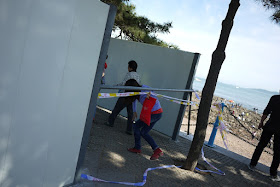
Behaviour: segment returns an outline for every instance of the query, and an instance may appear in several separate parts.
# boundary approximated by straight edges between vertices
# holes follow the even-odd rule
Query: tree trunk
[[[213,53],[211,63],[206,82],[202,91],[201,101],[199,107],[196,126],[194,137],[186,160],[184,163],[182,168],[189,170],[194,171],[205,139],[207,124],[208,126],[208,119],[212,100],[216,85],[219,73],[224,60],[225,60],[225,50],[231,30],[233,25],[233,21],[236,13],[240,5],[240,0],[231,0],[227,14],[225,18],[222,23],[222,28],[219,39],[217,47]]]

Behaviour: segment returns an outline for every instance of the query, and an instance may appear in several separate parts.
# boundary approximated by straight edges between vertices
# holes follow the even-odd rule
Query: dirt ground
[[[236,136],[229,133],[227,135],[227,145],[230,151],[234,152],[247,158],[251,159],[251,157],[256,147],[242,140]],[[265,152],[263,152],[259,161],[259,163],[261,163],[269,167],[272,161],[272,155]],[[216,137],[214,143],[215,145],[226,148],[225,147],[221,135],[219,131],[217,131]],[[205,140],[208,141],[210,137],[213,127],[214,126],[210,124],[207,128],[206,136]],[[186,117],[183,121],[181,128],[182,133],[183,132],[187,132],[187,120]],[[190,134],[192,134],[193,135],[195,130],[195,126],[193,125],[190,126]],[[191,124],[194,124],[195,124],[195,121],[191,121]]]
[[[224,123],[228,130],[227,137],[227,145],[230,151],[231,151],[250,159],[259,141],[262,132],[263,131],[257,128],[259,124],[261,117],[261,111],[257,111],[252,109],[248,109],[242,106],[242,104],[236,103],[234,101],[225,99],[220,97],[214,96],[212,100],[212,106],[209,115],[207,131],[205,141],[208,141],[212,131],[213,127],[213,123],[215,122],[218,112],[216,104],[222,102],[226,104],[221,115]],[[265,149],[261,156],[259,162],[267,166],[271,166],[273,152],[272,148],[274,143],[270,143]],[[191,109],[190,134],[194,134],[198,110],[198,105],[193,105]],[[186,107],[185,115],[181,127],[181,131],[187,132],[188,117],[190,108]],[[225,148],[221,135],[219,131],[217,132],[214,144]],[[193,93],[192,97],[192,101],[199,103],[200,101]],[[201,97],[201,92],[198,92],[199,97]]]

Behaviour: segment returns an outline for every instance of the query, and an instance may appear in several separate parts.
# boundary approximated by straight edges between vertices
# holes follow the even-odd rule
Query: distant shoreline
[[[229,145],[229,149],[234,152],[246,157],[250,159],[253,153],[254,149],[258,143],[261,135],[262,130],[257,129],[262,115],[258,110],[257,114],[254,110],[247,109],[242,106],[236,106],[232,107],[228,105],[222,113],[222,116],[224,123],[228,130],[227,137]],[[218,111],[215,107],[211,107],[208,120],[207,132],[205,140],[208,140],[212,130],[213,126],[212,124],[215,122],[217,115]],[[260,157],[260,162],[268,166],[272,160],[272,154],[273,152],[271,148],[272,144],[268,144],[268,147],[265,148],[265,152],[261,158]],[[198,106],[194,105],[191,108],[190,133],[194,134],[196,123],[198,110]],[[187,132],[188,126],[187,128],[188,121],[189,107],[186,107],[184,121],[182,124],[181,131]],[[224,100],[224,98],[213,95],[212,105],[215,103],[219,103]],[[217,142],[214,144],[224,147],[224,144],[220,135],[217,135],[215,142]],[[199,102],[199,101],[193,94],[192,101]],[[197,93],[201,98],[201,91]],[[218,131],[217,134],[221,134]],[[233,138],[238,137],[239,139]]]
[[[275,91],[263,89],[261,88],[256,88],[244,87],[240,86],[242,87],[228,83],[226,83],[218,81],[217,83],[222,84],[229,85],[231,86],[240,88],[245,89],[249,89],[263,92],[267,92],[271,94],[275,95],[279,94],[278,90]],[[193,79],[196,81],[201,81],[205,82],[206,80],[205,78],[197,77],[196,77]]]
[[[265,108],[271,96],[276,95],[278,95],[278,93],[262,89],[250,88],[243,88],[235,85],[222,83],[218,81],[215,90],[214,95],[221,98],[229,100],[233,100],[235,104],[239,103],[238,104],[249,110],[254,110],[252,109],[257,108],[259,112],[262,112]],[[199,77],[195,77],[193,84],[193,88],[194,90],[198,90],[200,93],[203,88],[205,83],[205,79]]]

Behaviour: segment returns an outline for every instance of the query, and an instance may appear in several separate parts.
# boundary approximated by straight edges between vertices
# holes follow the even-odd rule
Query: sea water
[[[274,95],[278,95],[280,93],[268,91],[263,89],[244,88],[232,85],[219,82],[217,82],[216,88],[214,94],[216,96],[221,97],[228,100],[233,100],[235,105],[236,104],[240,104],[244,107],[250,110],[257,108],[259,113],[262,113],[269,101],[270,97]],[[193,82],[193,89],[195,90],[202,91],[203,88],[205,83],[205,79],[197,77],[196,77]]]

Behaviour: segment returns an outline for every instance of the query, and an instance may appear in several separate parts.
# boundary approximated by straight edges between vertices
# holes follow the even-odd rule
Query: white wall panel
[[[0,186],[62,186],[73,181],[75,171],[92,88],[107,18],[109,6],[95,0],[0,0],[0,79]]]
[[[138,64],[137,72],[141,77],[141,83],[154,88],[162,88],[185,89],[186,87],[195,54],[193,53],[177,50],[160,47],[146,44],[116,39],[111,38],[110,44],[108,53],[109,57],[107,61],[108,67],[106,70],[106,84],[110,85],[114,85],[121,82],[128,71],[127,68],[129,60],[135,60]],[[160,98],[160,102],[164,111],[162,119],[153,128],[169,136],[172,136],[176,122],[180,107],[180,105]],[[98,105],[112,110],[115,104],[117,99],[98,99]],[[182,99],[184,92],[158,92],[158,93]],[[102,90],[102,92],[115,92],[118,90]],[[138,115],[141,111],[141,104],[138,104]],[[126,108],[120,113],[126,117]]]
[[[69,44],[67,59],[67,63],[65,67],[60,90],[57,109],[57,114],[55,117],[57,123],[53,126],[51,134],[53,134],[55,138],[51,139],[48,158],[47,181],[52,181],[49,186],[51,187],[56,185],[62,178],[65,182],[58,185],[63,185],[73,181],[80,149],[81,142],[89,104],[93,84],[101,46],[109,9],[110,7],[98,1],[84,0],[76,7],[76,14],[71,35],[71,40]],[[56,160],[60,161],[59,166],[56,161]],[[57,176],[58,172],[61,176]]]
[[[29,13],[31,9],[31,1],[26,1],[25,3],[19,4],[15,1],[1,0],[0,3],[0,68],[0,187],[4,179],[7,185],[12,181],[8,177],[10,171],[14,168],[14,164],[12,161],[11,155],[7,153],[8,142],[11,132],[12,123],[14,123],[14,112],[17,106],[15,100],[18,97],[19,77],[21,62],[23,57],[23,53],[25,41],[25,37],[28,29],[29,17]]]

